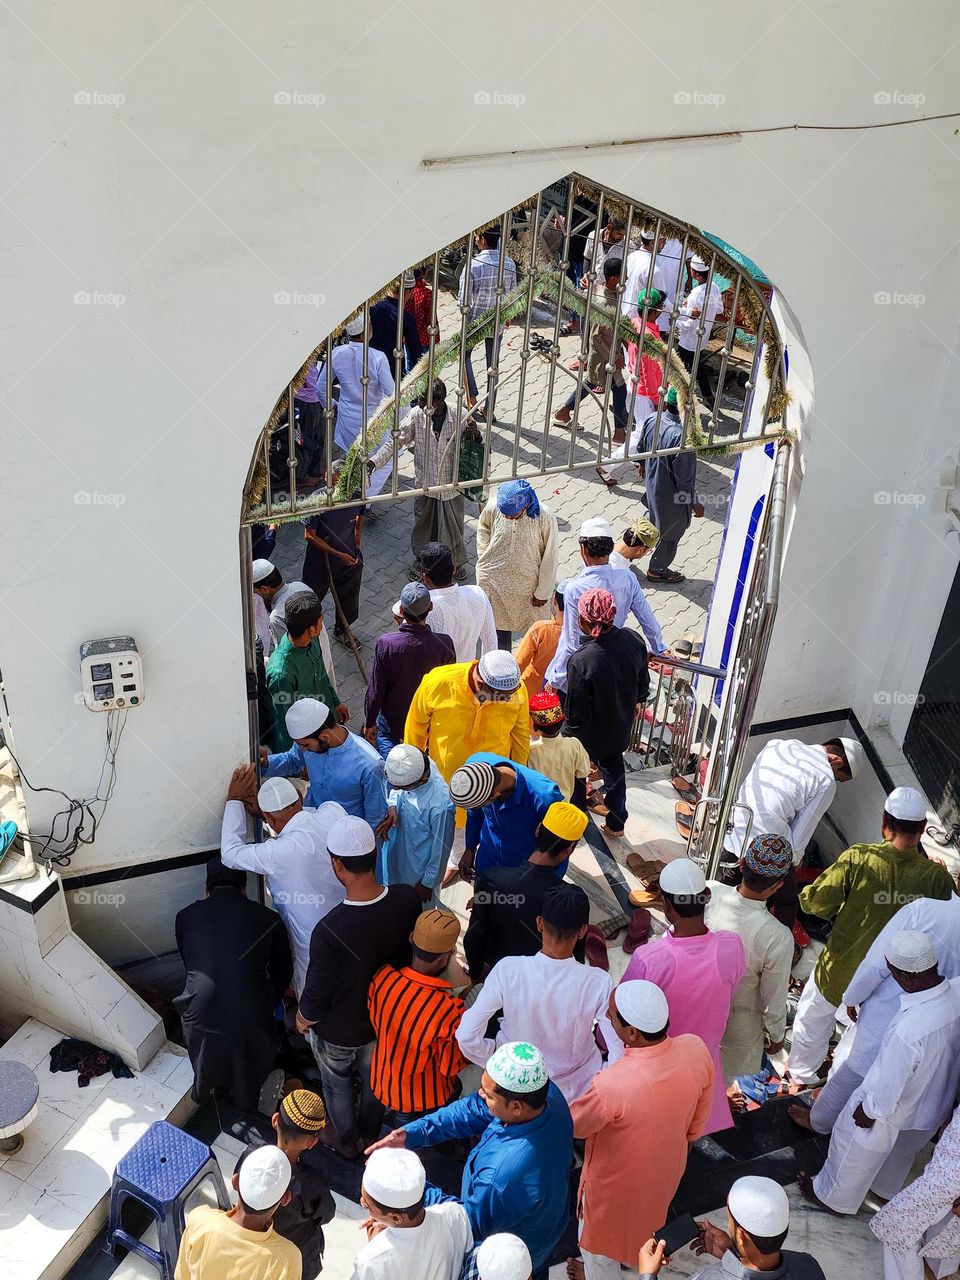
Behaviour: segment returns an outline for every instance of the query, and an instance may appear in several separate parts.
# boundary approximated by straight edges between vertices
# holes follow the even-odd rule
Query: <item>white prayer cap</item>
[[[273,563],[267,559],[260,558],[253,561],[252,568],[252,580],[254,585],[259,583],[275,572],[275,567]]]
[[[419,781],[423,775],[426,767],[426,760],[423,752],[414,746],[407,744],[398,744],[391,749],[385,760],[385,770],[388,781],[394,786],[407,786]]]
[[[889,965],[907,973],[923,973],[937,966],[937,956],[930,937],[924,932],[916,930],[906,930],[896,933],[885,945],[885,957]]]
[[[239,1196],[248,1209],[259,1212],[270,1208],[279,1203],[289,1186],[292,1175],[291,1165],[287,1156],[276,1145],[264,1145],[251,1152],[242,1162],[239,1173]]]
[[[326,841],[328,853],[338,858],[358,857],[373,852],[376,848],[375,834],[370,824],[357,816],[348,815],[333,823],[327,835]]]
[[[613,538],[613,533],[609,522],[601,517],[594,517],[588,519],[581,524],[578,536],[580,540],[588,538]]]
[[[475,1259],[479,1280],[530,1280],[532,1272],[532,1259],[526,1244],[517,1236],[507,1233],[498,1233],[487,1237],[478,1248]]]
[[[698,272],[703,272],[708,270],[708,265],[702,257],[698,256],[693,256],[690,261],[691,270]]]
[[[501,1088],[517,1093],[530,1093],[538,1090],[548,1083],[548,1073],[542,1052],[529,1042],[516,1041],[506,1043],[497,1048],[487,1061],[485,1068],[487,1075]]]
[[[285,725],[290,737],[295,740],[314,736],[326,721],[329,715],[329,708],[317,699],[303,698],[295,701],[285,713]]]
[[[352,319],[345,327],[345,332],[348,337],[355,337],[360,335],[364,329],[364,318],[362,313]]]
[[[925,821],[927,816],[927,809],[926,802],[923,796],[918,790],[908,787],[897,787],[888,795],[884,804],[884,809],[890,816],[904,821],[915,822]]]
[[[518,663],[511,653],[505,650],[496,649],[486,652],[478,661],[478,673],[481,680],[490,687],[501,692],[512,692],[518,688],[521,682],[521,675]]]
[[[641,239],[645,241],[653,241],[656,237],[656,228],[652,226],[642,228],[640,232]]]
[[[373,1152],[367,1160],[362,1179],[362,1190],[385,1209],[405,1210],[417,1205],[423,1197],[425,1186],[425,1172],[421,1160],[412,1150],[386,1148]]]
[[[614,990],[614,1002],[619,1015],[624,1022],[647,1034],[657,1034],[663,1031],[669,1019],[669,1005],[664,992],[654,983],[644,980],[629,980],[620,983]]]
[[[771,1179],[757,1176],[747,1176],[739,1179],[734,1183],[728,1195],[727,1206],[731,1215],[738,1224],[750,1234],[763,1237],[775,1237],[786,1231],[789,1225],[789,1201],[786,1193],[780,1185]]]
[[[257,794],[257,800],[260,810],[265,814],[276,813],[297,802],[300,797],[300,793],[291,781],[286,776],[266,779],[260,787]]]
[[[661,891],[680,897],[691,897],[703,894],[706,888],[706,881],[702,869],[689,859],[679,858],[668,862],[660,873],[659,882]]]
[[[866,761],[866,755],[863,747],[858,740],[842,736],[839,740],[843,747],[847,760],[848,768],[852,778],[856,777],[861,770]]]

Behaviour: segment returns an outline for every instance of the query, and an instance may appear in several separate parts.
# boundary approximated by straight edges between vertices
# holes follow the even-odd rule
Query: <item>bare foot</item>
[[[572,1259],[567,1259],[566,1269],[568,1280],[584,1280],[585,1275],[583,1262],[581,1258]]]
[[[799,1104],[793,1104],[787,1108],[788,1115],[792,1121],[800,1127],[808,1131],[813,1132],[809,1108]]]
[[[823,1202],[814,1192],[812,1176],[804,1171],[800,1171],[797,1176],[797,1184],[801,1193],[808,1202],[834,1216],[842,1216]]]
[[[566,405],[562,405],[554,414],[554,421],[561,424],[565,425],[569,423],[571,419],[571,411]]]
[[[455,867],[453,868],[448,868],[444,875],[441,885],[441,888],[446,888],[453,884],[459,877],[459,869]]]

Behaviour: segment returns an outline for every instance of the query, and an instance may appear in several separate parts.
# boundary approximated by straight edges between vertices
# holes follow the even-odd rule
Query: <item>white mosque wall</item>
[[[255,438],[282,386],[311,348],[359,302],[400,269],[573,168],[724,237],[760,263],[802,324],[816,385],[816,414],[804,431],[805,479],[785,567],[784,591],[759,712],[764,719],[852,705],[866,724],[876,712],[876,688],[916,689],[956,561],[938,542],[931,500],[878,502],[876,494],[931,494],[941,453],[954,446],[958,367],[949,357],[960,278],[955,235],[956,145],[953,121],[868,132],[767,133],[424,170],[424,158],[639,137],[746,130],[790,123],[865,124],[951,109],[953,78],[942,52],[957,18],[952,3],[932,0],[924,24],[903,24],[900,8],[879,0],[866,24],[859,9],[821,0],[786,10],[743,1],[685,11],[586,11],[579,0],[523,8],[500,3],[325,7],[299,2],[149,10],[94,1],[82,7],[16,0],[5,19],[5,82],[20,106],[0,119],[10,189],[0,216],[6,292],[3,389],[0,661],[20,760],[31,781],[80,796],[93,794],[103,753],[104,720],[77,705],[76,649],[87,638],[132,633],[143,653],[146,702],[128,715],[115,792],[95,842],[74,857],[72,872],[109,870],[216,847],[226,777],[247,750],[236,533],[242,484]],[[44,831],[61,801],[27,793],[31,824]],[[177,905],[150,889],[156,912]]]

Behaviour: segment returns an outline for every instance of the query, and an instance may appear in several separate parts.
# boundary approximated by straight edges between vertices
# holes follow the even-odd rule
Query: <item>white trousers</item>
[[[623,1267],[619,1261],[606,1256],[592,1253],[583,1248],[581,1243],[581,1254],[584,1267],[585,1280],[634,1280],[639,1280],[639,1273],[638,1268]],[[582,1235],[584,1221],[582,1217],[578,1224],[578,1240]]]
[[[827,1134],[832,1130],[839,1116],[852,1095],[862,1083],[863,1077],[853,1070],[845,1062],[832,1069],[825,1085],[820,1091],[811,1108],[810,1120],[813,1130],[820,1134]]]
[[[799,1001],[793,1026],[791,1044],[787,1066],[792,1079],[800,1083],[809,1083],[819,1079],[819,1070],[827,1054],[836,1021],[837,1006],[830,1003],[819,990],[811,973],[805,985]]]
[[[465,851],[465,826],[463,827],[455,827],[453,839],[448,859],[447,867],[453,869],[457,868]]]
[[[949,1277],[955,1272],[960,1264],[960,1258],[954,1257],[943,1260],[928,1256],[924,1259],[917,1253],[908,1256],[893,1252],[888,1246],[883,1245],[883,1280],[924,1280],[924,1260],[929,1265],[934,1275],[939,1278]],[[938,1223],[936,1229],[943,1225]]]
[[[870,1188],[884,1199],[892,1199],[902,1188],[917,1153],[932,1136],[932,1131],[900,1130],[886,1121],[877,1120],[871,1128],[859,1128],[853,1119],[853,1113],[862,1098],[859,1089],[838,1117],[833,1129],[826,1163],[813,1180],[813,1188],[819,1199],[839,1214],[857,1214]]]

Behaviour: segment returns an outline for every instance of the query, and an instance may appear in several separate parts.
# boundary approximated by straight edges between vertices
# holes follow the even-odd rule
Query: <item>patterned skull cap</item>
[[[589,625],[591,636],[596,637],[600,635],[604,626],[612,626],[616,617],[616,603],[611,593],[602,588],[591,588],[581,595],[578,602],[578,613],[580,618]]]
[[[544,1059],[540,1050],[528,1042],[517,1041],[507,1043],[499,1047],[487,1061],[485,1070],[492,1080],[500,1087],[516,1093],[532,1093],[546,1085],[549,1079]]]
[[[789,869],[793,860],[793,852],[791,843],[783,837],[773,834],[762,834],[753,837],[748,844],[742,856],[743,866],[755,874],[774,880],[781,878]]]

